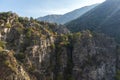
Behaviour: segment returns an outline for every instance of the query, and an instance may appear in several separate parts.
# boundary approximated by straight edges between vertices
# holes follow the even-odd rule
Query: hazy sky
[[[100,3],[106,0],[0,0],[0,12],[11,11],[15,12],[21,16],[26,16],[30,17],[31,16],[36,18],[37,17],[46,15],[51,14],[63,14],[65,13],[81,7],[84,6],[93,4],[98,3]]]

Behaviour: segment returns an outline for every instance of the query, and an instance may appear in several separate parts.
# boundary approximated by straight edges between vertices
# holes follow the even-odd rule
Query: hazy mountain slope
[[[116,39],[119,39],[120,37],[119,32],[120,34],[120,0],[108,0],[106,1],[92,10],[80,17],[79,18],[68,23],[66,25],[71,31],[75,32],[88,29],[96,31],[103,32],[111,36],[116,37]]]
[[[40,17],[37,19],[40,21],[44,21],[52,23],[56,22],[56,20],[60,18],[62,15],[46,15],[48,16]]]
[[[54,23],[63,24],[70,21],[75,19],[79,17],[88,11],[92,9],[98,5],[99,4],[94,4],[94,5],[82,7],[83,8],[77,9],[75,10],[70,12],[63,15],[50,15],[42,17],[39,17],[38,20],[41,21],[54,22]]]
[[[99,5],[97,4],[93,4],[95,5],[87,6],[83,7],[79,9],[77,9],[71,12],[65,14],[58,19],[57,22],[63,24],[75,19],[81,16],[90,10],[96,7],[97,6]]]

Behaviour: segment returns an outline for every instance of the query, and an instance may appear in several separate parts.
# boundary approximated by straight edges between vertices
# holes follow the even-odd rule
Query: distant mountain
[[[88,29],[91,30],[99,32],[102,32],[107,34],[111,36],[116,38],[117,41],[119,41],[120,37],[120,0],[106,0],[106,1],[90,11],[85,14],[77,19],[70,22],[65,25],[69,28],[67,29],[69,29],[73,32],[76,32]]]
[[[75,10],[70,12],[63,15],[48,15],[43,17],[39,17],[38,20],[41,21],[51,22],[61,24],[63,24],[75,19],[81,16],[90,10],[96,7],[98,4],[94,4],[94,5],[82,7],[83,8],[77,9]]]
[[[39,17],[38,20],[43,21],[49,22],[52,23],[56,22],[56,20],[60,18],[62,15],[57,15],[53,14],[55,15],[48,15],[43,17]]]

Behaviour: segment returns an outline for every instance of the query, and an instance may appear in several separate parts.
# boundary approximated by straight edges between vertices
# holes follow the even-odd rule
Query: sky
[[[106,0],[0,0],[0,12],[4,12],[11,11],[16,13],[20,15],[20,16],[29,17],[33,17],[35,18],[47,15],[54,14],[64,14],[73,10],[80,8],[84,6],[90,5],[103,2],[104,1]]]

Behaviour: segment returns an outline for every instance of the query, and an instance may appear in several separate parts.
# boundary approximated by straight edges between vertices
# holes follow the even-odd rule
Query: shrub
[[[11,28],[11,24],[9,23],[8,23],[4,26],[7,28]]]
[[[32,29],[30,28],[29,27],[26,31],[26,37],[29,38],[31,37],[32,33]]]
[[[68,80],[74,80],[74,79],[71,75],[70,77],[69,75]]]
[[[0,41],[0,46],[1,48],[5,48],[6,42],[2,41]]]
[[[22,62],[23,62],[23,61],[25,58],[25,54],[23,53],[19,53],[14,55],[16,58],[18,60]]]
[[[55,44],[51,44],[50,48],[51,46],[51,49],[55,49]]]
[[[32,73],[33,72],[35,71],[35,66],[31,65],[33,66],[29,66],[28,69],[28,71]]]
[[[4,64],[8,67],[10,64],[11,63],[7,60],[3,62],[5,63]]]
[[[116,80],[120,80],[120,70],[118,70],[115,77]]]
[[[0,48],[0,52],[4,51],[4,50],[1,46]]]
[[[17,27],[17,31],[20,33],[18,34],[22,34],[23,30],[23,29],[19,27],[18,29]]]
[[[5,66],[9,68],[13,71],[16,72],[16,68],[15,70],[16,67],[9,61],[11,60],[5,60],[4,63]]]
[[[63,75],[59,73],[58,72],[57,79],[58,80],[63,80]]]

